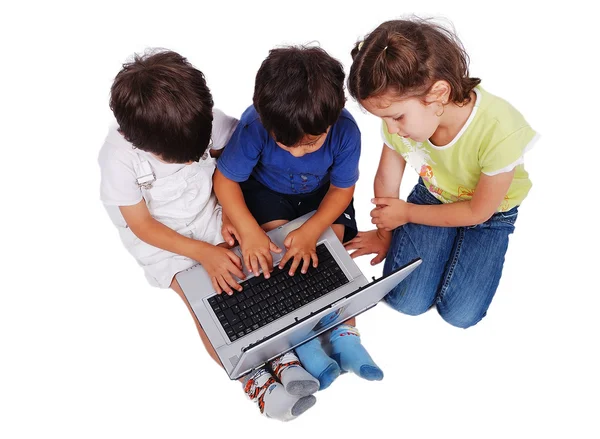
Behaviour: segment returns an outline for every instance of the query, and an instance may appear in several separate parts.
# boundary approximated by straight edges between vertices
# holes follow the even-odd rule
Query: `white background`
[[[0,160],[2,277],[0,304],[0,438],[141,438],[260,437],[279,433],[287,437],[401,437],[412,438],[599,437],[598,270],[597,191],[599,98],[596,23],[590,11],[575,1],[529,7],[529,2],[369,1],[358,3],[301,0],[297,2],[154,1],[89,3],[33,2],[3,7],[0,29],[2,39]],[[205,73],[218,107],[237,117],[250,104],[255,72],[272,46],[317,41],[349,69],[352,44],[383,21],[412,13],[451,19],[471,58],[471,75],[483,78],[483,87],[514,104],[543,137],[525,159],[535,186],[521,209],[509,250],[502,281],[486,319],[467,331],[449,326],[433,310],[419,317],[403,316],[382,304],[358,319],[363,341],[386,375],[382,382],[369,383],[347,374],[318,396],[317,406],[287,425],[263,418],[242,392],[205,353],[186,307],[174,293],[148,287],[141,270],[125,251],[99,200],[97,156],[111,117],[107,102],[112,79],[130,55],[156,45],[178,51]],[[378,119],[362,112],[350,98],[348,104],[364,135],[356,202],[360,229],[368,228],[372,182],[381,149]],[[366,257],[357,261],[368,275],[379,275],[382,266],[370,267]],[[400,194],[405,197],[417,178],[409,170]]]

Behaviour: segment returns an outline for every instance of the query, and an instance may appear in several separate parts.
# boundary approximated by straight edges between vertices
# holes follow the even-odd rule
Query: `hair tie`
[[[358,51],[360,51],[364,44],[364,41],[361,41],[358,45]]]

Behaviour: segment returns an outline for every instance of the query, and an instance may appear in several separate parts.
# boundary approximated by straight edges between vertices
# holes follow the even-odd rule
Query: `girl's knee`
[[[402,283],[385,296],[384,301],[394,309],[404,314],[415,316],[425,313],[433,304],[433,298],[436,294],[420,294],[418,291],[408,292]]]
[[[439,314],[445,321],[453,326],[464,329],[466,329],[475,325],[484,318],[486,314],[486,310],[480,310],[472,308],[461,309],[459,308],[449,308],[438,305],[437,308]]]

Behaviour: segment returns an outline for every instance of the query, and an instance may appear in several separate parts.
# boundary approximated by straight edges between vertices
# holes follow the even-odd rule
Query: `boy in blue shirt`
[[[356,181],[359,175],[360,132],[351,114],[345,109],[344,74],[341,64],[319,47],[289,47],[271,50],[257,73],[252,106],[244,112],[236,129],[218,162],[214,178],[214,189],[226,215],[231,219],[235,236],[239,240],[245,265],[258,276],[261,269],[267,279],[272,269],[271,251],[282,252],[269,238],[266,232],[316,209],[316,213],[299,228],[289,234],[284,241],[286,252],[279,266],[283,267],[291,260],[289,271],[291,276],[299,269],[305,274],[310,264],[317,266],[316,242],[329,225],[343,243],[357,235],[357,228],[352,200]],[[320,381],[320,388],[324,389],[343,371],[351,371],[368,380],[381,380],[383,374],[360,343],[359,334],[352,319],[332,331],[330,338],[334,360],[325,353],[318,338],[295,349],[305,368]],[[233,236],[224,230],[224,238],[233,245]]]

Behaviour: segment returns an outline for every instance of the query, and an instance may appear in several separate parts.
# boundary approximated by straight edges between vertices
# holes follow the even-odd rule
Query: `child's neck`
[[[471,92],[471,99],[467,104],[460,106],[454,103],[451,103],[445,106],[444,112],[440,118],[440,123],[433,135],[429,139],[431,143],[437,146],[443,146],[449,144],[458,134],[469,118],[476,102],[477,96],[475,92]]]

